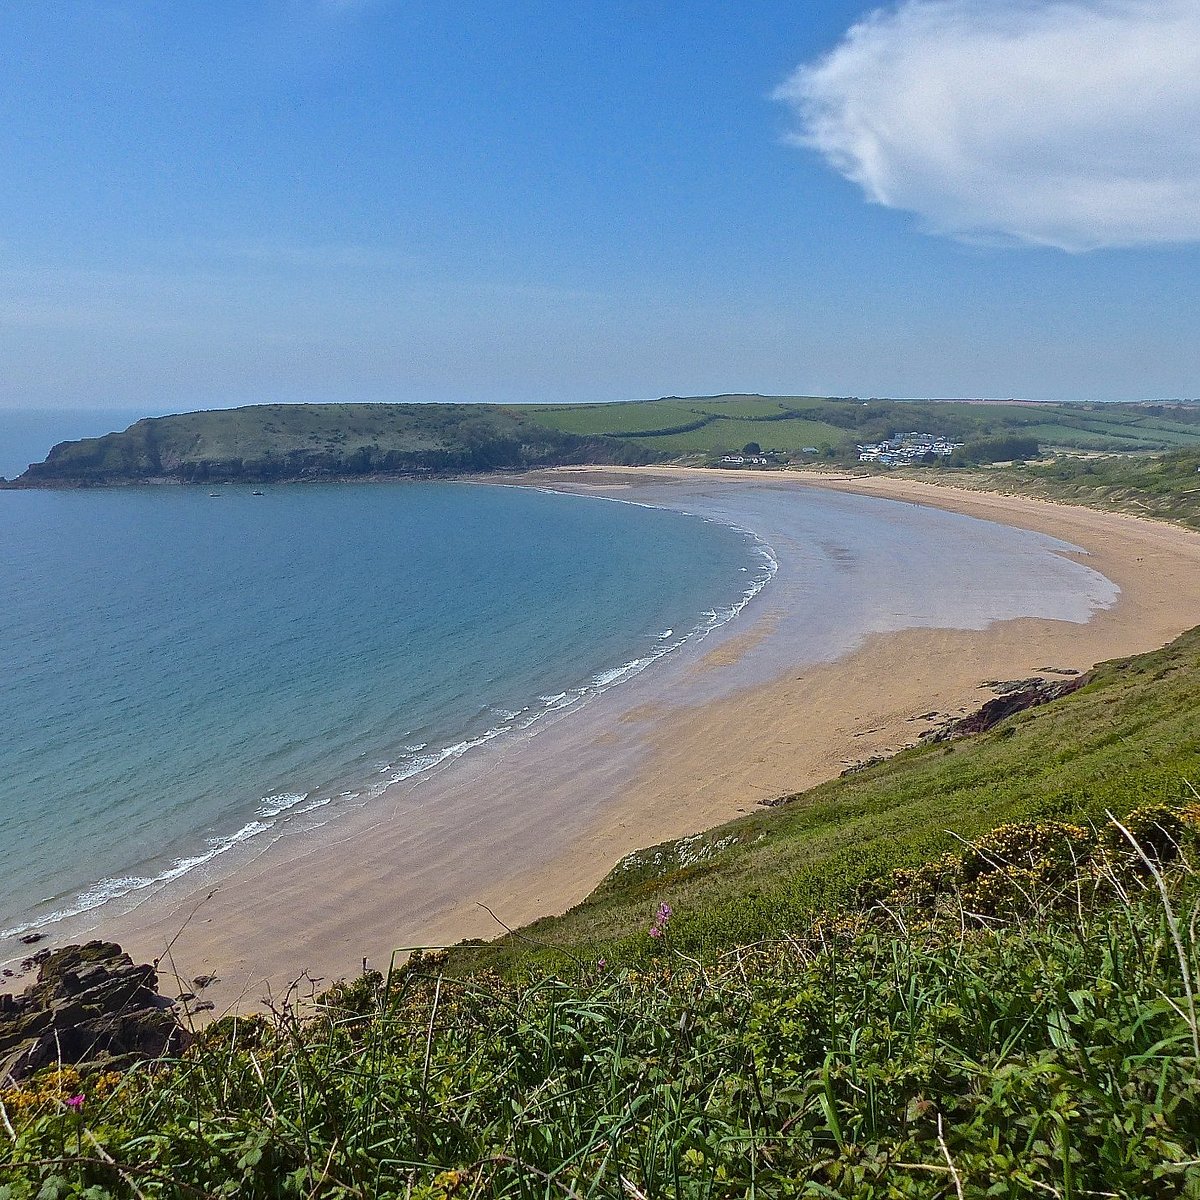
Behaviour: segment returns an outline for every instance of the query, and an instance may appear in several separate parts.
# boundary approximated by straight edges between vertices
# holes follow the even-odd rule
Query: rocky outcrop
[[[1059,681],[1053,681],[1038,677],[1011,683],[991,685],[1002,693],[965,717],[947,722],[922,734],[923,741],[939,742],[987,731],[1003,720],[1015,714],[1060,698],[1077,690],[1089,682],[1086,674]]]
[[[117,1069],[184,1049],[192,1036],[180,1025],[169,1001],[158,994],[158,973],[150,964],[136,965],[117,943],[95,941],[50,952],[38,964],[38,978],[21,996],[0,995],[0,1085],[26,1077],[42,1067],[58,1062]]]

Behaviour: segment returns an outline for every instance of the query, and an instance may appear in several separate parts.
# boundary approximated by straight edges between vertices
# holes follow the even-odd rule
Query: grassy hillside
[[[1053,704],[1023,713],[982,737],[918,746],[870,769],[835,780],[697,836],[641,851],[619,864],[589,898],[562,916],[547,918],[498,941],[454,950],[452,969],[554,970],[580,959],[643,964],[652,951],[644,931],[657,903],[671,905],[674,945],[689,954],[708,956],[735,945],[780,937],[846,902],[864,882],[891,870],[925,862],[1003,822],[1040,817],[1087,822],[1143,804],[1179,802],[1191,796],[1190,783],[1200,787],[1200,732],[1193,715],[1200,710],[1200,633],[1197,628],[1161,651],[1097,667],[1085,687]]]
[[[1200,948],[1196,943],[1199,803],[1190,785],[1200,766],[1200,629],[1160,651],[1105,665],[1075,694],[1012,718],[982,736],[919,748],[697,838],[671,843],[628,859],[583,906],[486,947],[465,947],[334,988],[311,1019],[281,1007],[271,1019],[225,1020],[173,1066],[83,1079],[66,1069],[0,1093],[0,1196],[13,1200],[53,1197],[583,1197],[1148,1197],[1200,1196]]]
[[[21,486],[64,486],[162,479],[202,482],[445,474],[580,463],[641,463],[680,458],[703,462],[754,442],[787,458],[852,460],[855,445],[919,430],[973,443],[1011,436],[1031,437],[1044,447],[1120,451],[1156,451],[1200,445],[1200,405],[1043,405],[744,396],[740,395],[591,405],[537,406],[353,404],[345,405],[267,405],[140,420],[124,432],[59,445],[20,479]]]
[[[20,479],[25,486],[126,483],[154,478],[192,482],[242,481],[263,482],[285,479],[359,477],[377,474],[422,475],[473,472],[588,462],[641,464],[656,456],[644,447],[546,428],[516,410],[494,406],[351,404],[347,405],[271,405],[176,415],[139,421],[124,432],[61,444],[52,450],[45,463],[33,466]]]
[[[1036,869],[1038,892],[971,918],[949,889],[938,906],[895,892],[884,907],[855,911],[770,946],[747,948],[706,963],[690,962],[661,937],[657,966],[641,973],[594,966],[571,977],[510,984],[495,978],[447,979],[435,958],[330,994],[316,1019],[228,1022],[166,1072],[84,1081],[66,1071],[5,1099],[11,1136],[0,1135],[0,1187],[7,1200],[108,1197],[568,1198],[899,1197],[1195,1197],[1200,1191],[1195,944],[1178,922],[1196,909],[1197,880],[1174,859],[1177,843],[1192,851],[1195,837],[1168,814],[1175,840],[1146,838],[1144,863],[1114,827],[1097,838],[1070,826],[1005,831],[1078,856]],[[1025,867],[998,857],[983,878],[1022,890]]]

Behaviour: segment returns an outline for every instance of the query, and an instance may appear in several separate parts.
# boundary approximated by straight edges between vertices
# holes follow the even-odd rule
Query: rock
[[[840,776],[844,777],[864,771],[888,760],[888,756],[882,755],[873,755],[861,761],[855,762],[846,767],[841,771]]]
[[[22,973],[30,971],[48,959],[53,951],[47,948],[37,952],[33,955],[22,960],[20,967]]]
[[[0,1083],[23,1079],[42,1067],[57,1062],[122,1070],[133,1063],[180,1052],[192,1039],[169,1009],[170,1002],[159,995],[157,973],[151,964],[135,965],[116,943],[98,941],[37,954],[38,978],[20,996],[0,996]]]
[[[35,932],[22,936],[19,940],[26,945],[32,945],[44,940],[46,936],[44,933]]]
[[[1027,680],[991,685],[1002,694],[986,703],[974,712],[926,731],[921,736],[924,742],[938,742],[987,731],[1009,716],[1063,697],[1083,687],[1088,681],[1088,675],[1081,675],[1069,679],[1053,681],[1037,677]]]
[[[790,804],[800,797],[800,793],[791,793],[775,797],[762,799],[757,802],[758,806],[772,808]]]

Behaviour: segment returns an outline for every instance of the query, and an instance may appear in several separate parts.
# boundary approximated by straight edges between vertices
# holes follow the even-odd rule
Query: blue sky
[[[985,0],[914,0],[884,9],[862,3],[476,0],[291,0],[193,5],[84,0],[0,9],[0,168],[0,407],[163,411],[277,400],[589,401],[740,390],[772,393],[1121,399],[1200,395],[1200,211],[1200,93],[1195,89],[1200,11],[1196,0]]]

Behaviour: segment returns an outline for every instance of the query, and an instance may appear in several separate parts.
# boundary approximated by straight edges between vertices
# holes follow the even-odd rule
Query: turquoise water
[[[768,565],[760,548],[741,531],[677,513],[580,497],[469,483],[276,487],[254,497],[249,488],[143,488],[107,491],[0,493],[0,935],[89,909],[210,861],[234,845],[320,824],[346,805],[368,804],[389,782],[413,776],[498,738],[514,735],[647,667],[691,635],[730,616]]]

